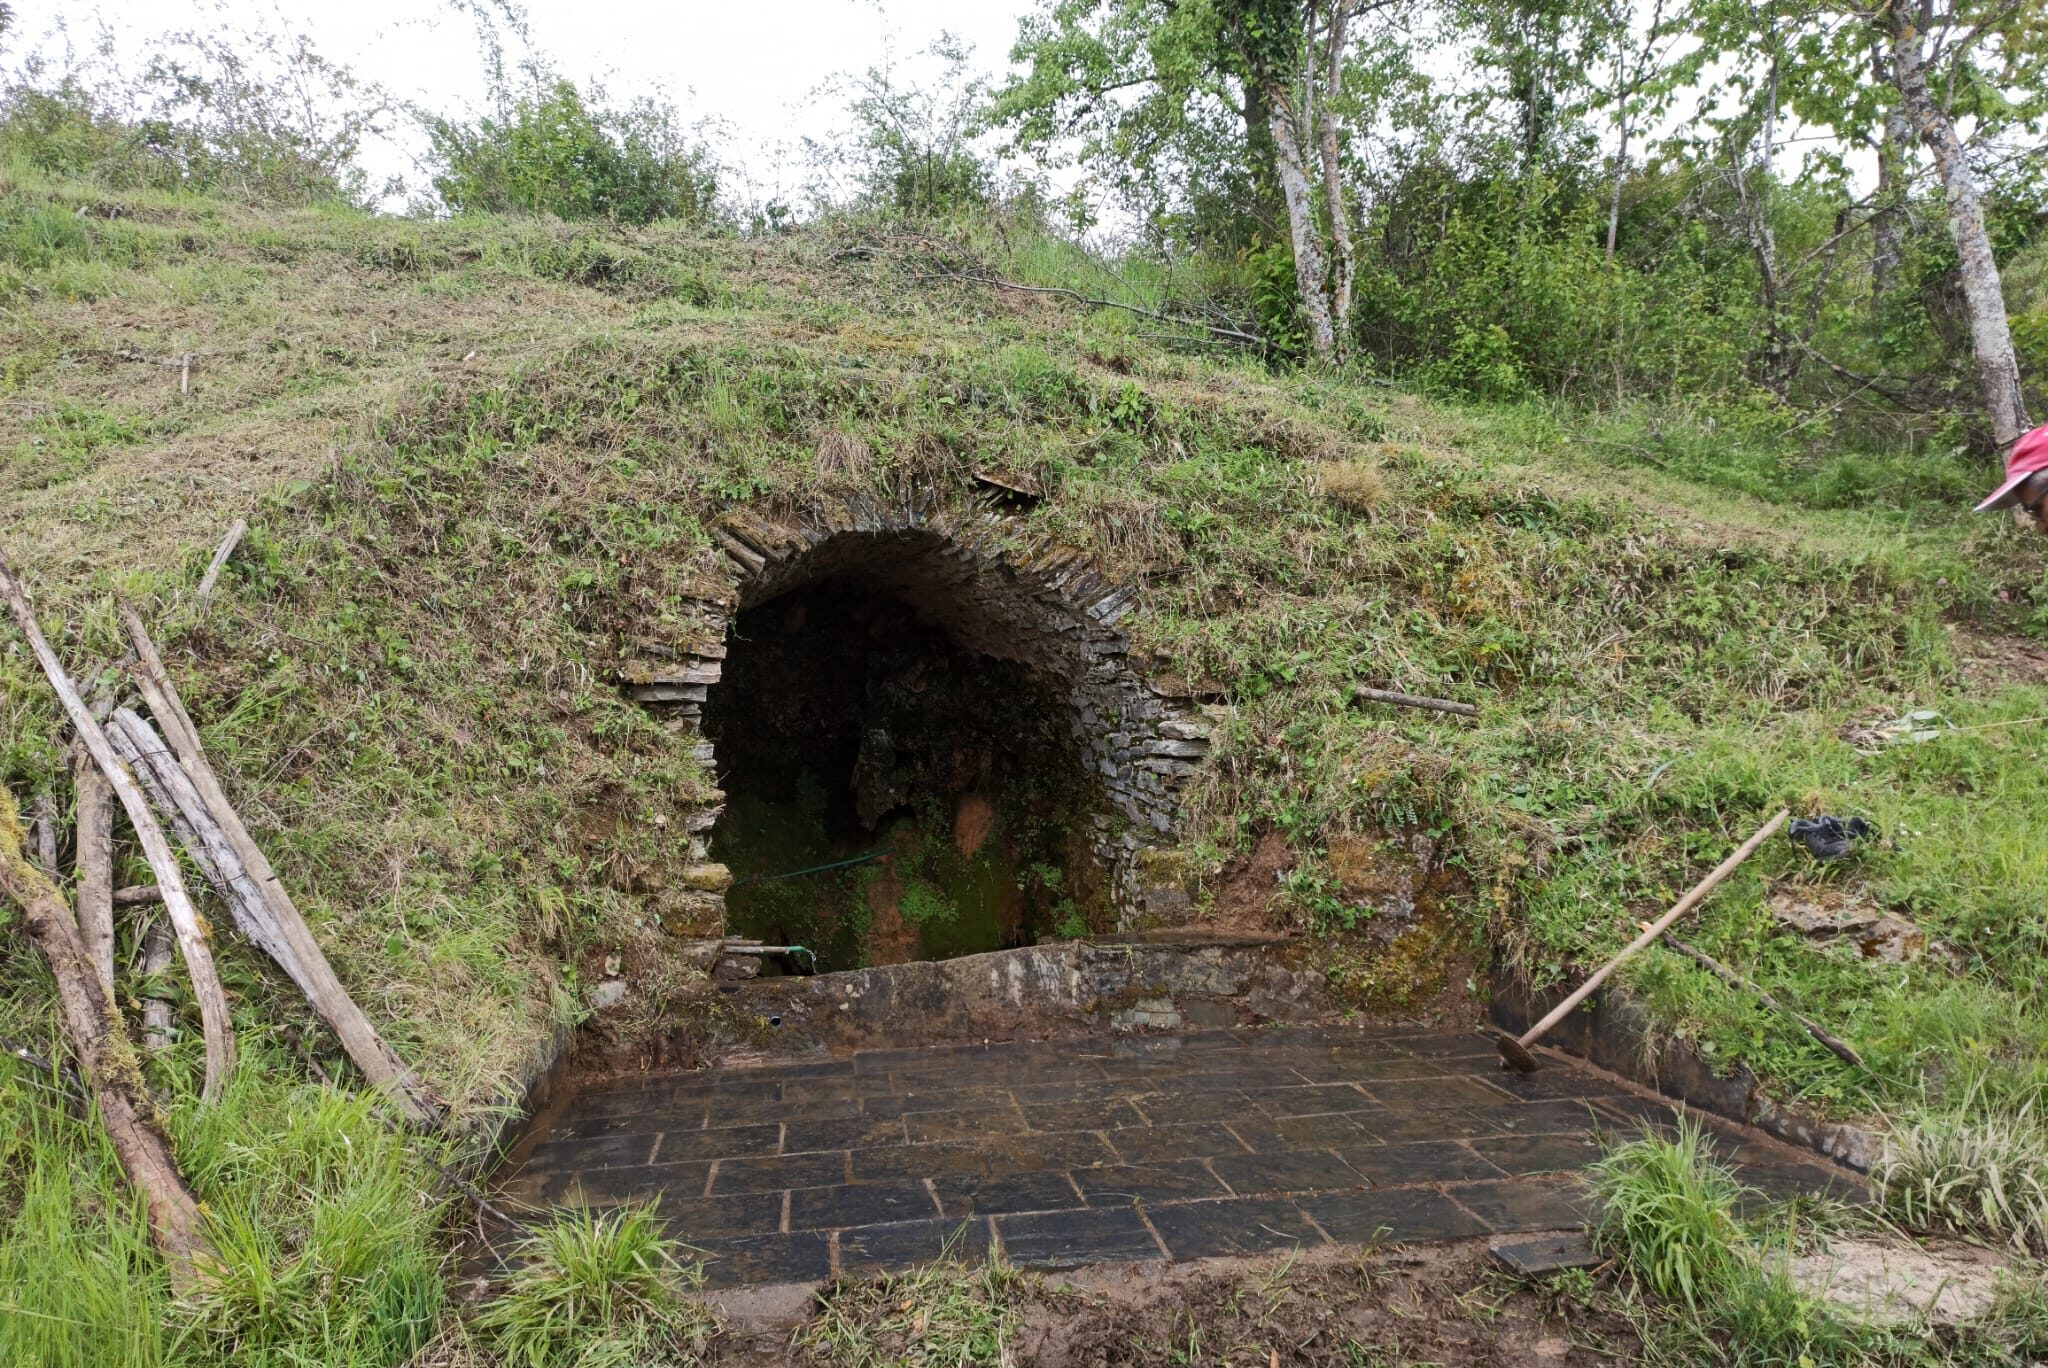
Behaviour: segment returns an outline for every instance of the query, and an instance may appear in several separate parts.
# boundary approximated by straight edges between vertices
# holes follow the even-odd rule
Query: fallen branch
[[[116,889],[112,895],[112,902],[115,907],[128,907],[159,904],[163,901],[161,888],[156,885],[133,885]]]
[[[28,828],[30,856],[42,872],[54,882],[58,876],[57,813],[54,799],[47,791],[36,795],[31,808],[31,817]]]
[[[220,877],[213,881],[241,889],[241,896],[227,899],[245,933],[287,972],[366,1078],[415,1124],[434,1128],[440,1124],[440,1112],[412,1070],[383,1039],[335,973],[320,944],[226,796],[152,639],[132,607],[123,603],[120,611],[136,650],[135,678],[145,700],[164,732],[162,741],[138,716],[127,727],[141,749],[162,753],[167,739],[169,752],[156,770],[198,842],[193,852],[206,851]]]
[[[151,1235],[177,1286],[187,1289],[204,1281],[219,1257],[205,1235],[198,1205],[176,1164],[168,1139],[160,1130],[135,1057],[78,934],[77,925],[54,885],[24,858],[18,812],[12,795],[0,788],[0,891],[21,907],[28,930],[45,955],[55,978],[68,1037],[91,1085],[102,1120],[129,1183],[144,1200]]]
[[[1174,326],[1202,329],[1212,336],[1242,345],[1264,347],[1267,341],[1256,334],[1199,319],[1165,313],[1130,304],[1088,296],[1066,287],[1034,286],[983,275],[955,272],[940,272],[913,276],[912,279],[936,279],[969,282],[1022,292],[1063,297],[1091,306],[1118,309]]]
[[[203,614],[226,564],[248,529],[247,521],[238,518],[230,527],[220,543],[198,587],[196,597],[199,610]]]
[[[0,553],[0,589],[47,678],[58,695],[79,738],[119,798],[159,884],[187,968],[202,1017],[206,1062],[202,1096],[209,1101],[217,1097],[234,1063],[234,1036],[227,1003],[200,919],[183,882],[178,860],[139,787],[114,753],[102,727],[89,710],[36,621],[22,586],[4,555]]]
[[[74,779],[76,815],[75,832],[76,916],[81,940],[98,973],[101,984],[110,1001],[114,999],[114,925],[112,790],[84,747],[74,745],[71,756]]]
[[[1715,974],[1731,986],[1751,993],[1765,1006],[1799,1022],[1814,1039],[1849,1064],[1860,1069],[1865,1067],[1864,1061],[1854,1049],[1812,1020],[1786,1006],[1763,988],[1702,950],[1667,932],[1664,939],[1668,945]]]
[[[1475,705],[1449,700],[1358,686],[1353,687],[1353,696],[1366,701],[1473,717],[1479,716],[1479,710]]]
[[[163,920],[152,920],[142,939],[141,977],[149,994],[143,1001],[143,1043],[154,1052],[166,1049],[171,1045],[175,1016],[173,1003],[159,994],[160,980],[170,969],[173,959],[174,941]]]

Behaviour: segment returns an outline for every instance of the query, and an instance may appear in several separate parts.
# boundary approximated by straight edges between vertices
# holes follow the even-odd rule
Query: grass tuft
[[[978,1264],[967,1263],[950,1254],[908,1273],[837,1285],[820,1294],[818,1312],[798,1335],[795,1343],[807,1363],[843,1368],[971,1368],[977,1365],[1007,1365],[1013,1362],[1014,1340],[1021,1322],[1021,1291],[1032,1277],[993,1255]]]
[[[582,1211],[564,1214],[536,1230],[514,1255],[517,1266],[502,1292],[477,1315],[477,1328],[508,1368],[544,1368],[572,1364],[582,1368],[623,1368],[701,1352],[718,1330],[717,1316],[690,1292],[702,1282],[702,1265],[681,1263],[651,1209],[642,1207],[601,1213]]]
[[[2018,1103],[1986,1101],[1975,1085],[1957,1099],[1907,1117],[1888,1131],[1872,1173],[1886,1206],[1903,1224],[1922,1229],[1952,1229],[2008,1242],[2017,1249],[2048,1252],[2048,1128],[2036,1111],[2037,1098]]]
[[[1735,1207],[1744,1190],[1729,1169],[1712,1159],[1698,1123],[1682,1118],[1675,1140],[1649,1134],[1617,1146],[1594,1167],[1595,1186],[1604,1208],[1594,1236],[1599,1249],[1619,1258],[1644,1285],[1663,1298],[1680,1300],[1692,1308],[1723,1293],[1741,1274],[1745,1261]]]

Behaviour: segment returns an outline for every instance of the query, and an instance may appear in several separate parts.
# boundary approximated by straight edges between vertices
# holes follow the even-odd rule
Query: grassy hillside
[[[967,261],[1058,281],[1086,268],[1057,248],[836,223],[762,240],[513,221],[395,222],[335,211],[270,212],[0,178],[0,542],[35,588],[45,628],[81,676],[119,660],[115,590],[145,605],[226,781],[369,1012],[460,1114],[485,1110],[610,954],[629,962],[634,994],[605,1018],[622,1035],[677,1010],[694,978],[663,955],[683,921],[674,822],[713,787],[686,744],[618,697],[615,672],[725,574],[708,528],[738,505],[801,510],[837,494],[923,483],[965,501],[972,469],[1027,477],[1048,493],[1013,535],[1064,542],[1144,593],[1129,626],[1146,667],[1222,697],[1235,711],[1191,801],[1187,865],[1213,872],[1277,831],[1289,874],[1270,915],[1323,939],[1334,981],[1363,1005],[1399,1010],[1499,954],[1549,981],[1614,949],[1776,806],[1870,816],[1893,843],[1828,869],[1776,841],[1702,913],[1692,937],[1850,1039],[1873,1065],[1860,1074],[1682,960],[1656,952],[1624,977],[1669,1024],[1823,1110],[1863,1115],[1957,1094],[2018,1100],[2048,1087],[2048,798],[2044,564],[2036,542],[1958,502],[1982,481],[1962,464],[1866,468],[1804,432],[1719,434],[1676,415],[1467,408],[1382,386],[1165,349],[1124,317],[944,279]],[[333,1049],[245,946],[222,951],[249,1062],[219,1109],[196,1107],[197,1028],[158,1062],[180,1146],[238,1275],[196,1315],[170,1308],[108,1154],[22,1067],[1,1064],[0,1281],[28,1314],[0,1323],[0,1353],[33,1361],[161,1362],[231,1341],[249,1356],[391,1362],[444,1324],[432,1176],[363,1109],[316,1081],[295,1040],[346,1083]],[[1914,919],[1940,947],[1903,965],[1775,932],[1764,899],[1787,888],[1851,895]],[[54,705],[19,642],[0,636],[0,780],[24,797],[62,789]],[[1444,907],[1391,936],[1353,869],[1385,841],[1436,838],[1454,873]],[[0,939],[0,1031],[52,1049],[48,978],[24,936]],[[1478,702],[1478,724],[1346,706],[1355,682]],[[1854,749],[1842,729],[1930,707],[1960,729],[1926,745]],[[208,614],[191,595],[215,539],[235,515],[254,526]]]

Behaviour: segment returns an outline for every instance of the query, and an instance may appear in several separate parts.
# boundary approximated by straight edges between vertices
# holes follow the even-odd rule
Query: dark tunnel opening
[[[1086,816],[1101,800],[1078,742],[1061,676],[963,645],[954,632],[978,606],[945,597],[947,585],[919,585],[910,559],[884,581],[852,571],[815,580],[741,612],[732,620],[722,678],[705,702],[704,733],[714,744],[727,805],[712,833],[711,852],[735,877],[726,897],[727,934],[811,949],[819,972],[983,952],[1085,933],[1102,901],[1103,883],[1086,836]],[[979,643],[1000,643],[1015,626],[992,617],[965,622]]]

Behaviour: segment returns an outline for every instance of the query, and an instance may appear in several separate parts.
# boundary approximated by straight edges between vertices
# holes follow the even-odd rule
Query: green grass
[[[1951,1229],[2008,1244],[2021,1251],[2048,1255],[2048,1127],[2042,1116],[2043,1091],[2023,1101],[1982,1098],[1980,1083],[1939,1105],[1900,1117],[1888,1131],[1872,1174],[1886,1207],[1902,1222],[1918,1228]]]
[[[635,1208],[602,1213],[583,1211],[563,1214],[536,1229],[512,1251],[513,1269],[498,1292],[474,1319],[479,1336],[508,1368],[626,1368],[657,1361],[678,1361],[700,1352],[719,1327],[715,1315],[690,1293],[702,1280],[702,1267],[680,1261],[651,1209]]]
[[[1648,1135],[1610,1150],[1591,1171],[1602,1214],[1593,1234],[1598,1249],[1622,1259],[1643,1285],[1667,1300],[1680,1300],[1693,1311],[1720,1299],[1745,1269],[1736,1205],[1745,1192],[1732,1172],[1708,1156],[1702,1132],[1696,1122],[1681,1118],[1676,1138],[1668,1140]]]
[[[950,1253],[911,1272],[840,1284],[821,1297],[819,1312],[798,1334],[795,1343],[807,1363],[845,1368],[996,1368],[1013,1362],[1013,1344],[1020,1321],[1019,1292],[1036,1279],[992,1255],[981,1262],[967,1262]]]

